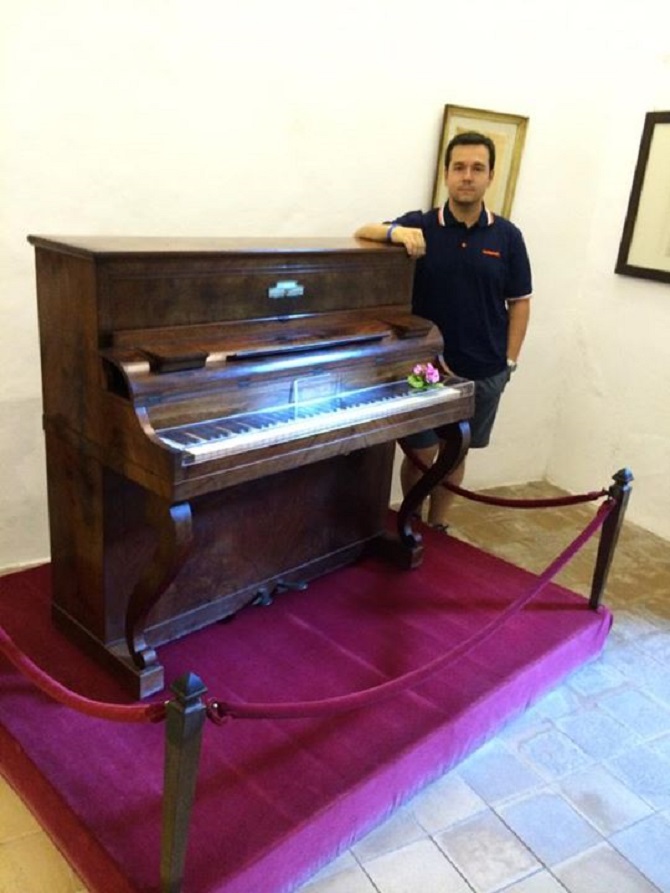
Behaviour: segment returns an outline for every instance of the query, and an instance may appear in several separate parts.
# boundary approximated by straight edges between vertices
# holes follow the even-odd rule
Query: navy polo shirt
[[[444,208],[409,212],[394,220],[398,225],[422,229],[426,245],[426,254],[416,262],[413,297],[413,312],[434,322],[443,336],[445,361],[455,373],[470,379],[486,378],[506,369],[508,316],[506,301],[530,296],[532,289],[530,264],[521,231],[508,220],[493,214],[484,208],[477,223],[470,228],[455,219],[446,203]]]

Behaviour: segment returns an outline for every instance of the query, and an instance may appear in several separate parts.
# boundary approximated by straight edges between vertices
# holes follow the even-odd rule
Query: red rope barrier
[[[527,509],[570,506],[596,500],[608,495],[608,490],[593,491],[582,494],[560,497],[533,499],[514,499],[489,496],[468,490],[445,481],[441,484],[453,493],[464,497],[476,502],[503,507]]]
[[[442,480],[441,485],[455,494],[469,499],[476,502],[503,507],[527,509],[570,506],[596,500],[608,495],[608,489],[603,489],[596,491],[592,491],[581,494],[559,497],[535,499],[514,499],[489,496],[471,491]],[[419,460],[415,454],[400,443],[401,448],[404,454],[415,467],[425,473],[429,470],[427,466]]]
[[[518,611],[534,597],[600,527],[615,504],[607,501],[600,509],[590,524],[558,557],[538,579],[531,591],[514,602],[500,615],[463,643],[423,667],[372,688],[324,700],[278,704],[245,704],[208,699],[207,716],[215,722],[220,724],[228,717],[249,718],[297,718],[326,716],[376,703],[400,690],[416,685],[445,665],[466,653],[498,629],[507,618]],[[16,646],[4,629],[0,626],[0,652],[33,684],[53,699],[88,716],[119,722],[159,722],[165,720],[167,703],[124,705],[102,702],[87,698],[62,685],[42,670]],[[580,495],[536,500],[512,500],[486,496],[443,482],[443,485],[457,494],[476,501],[494,505],[522,508],[564,506],[594,500],[607,495],[607,490],[596,491]],[[406,456],[424,473],[428,468],[403,447]]]
[[[162,703],[126,705],[107,703],[89,699],[72,691],[58,682],[41,669],[20,650],[1,626],[0,629],[0,652],[28,679],[42,691],[56,701],[91,717],[120,722],[159,722],[165,719],[166,705]]]
[[[424,666],[371,688],[323,700],[287,703],[246,703],[209,699],[207,703],[207,716],[216,723],[221,724],[228,718],[281,719],[325,717],[378,703],[399,691],[418,684],[449,663],[463,656],[499,629],[508,618],[519,611],[536,596],[602,525],[616,503],[610,500],[599,507],[598,512],[587,526],[545,570],[530,591],[518,598],[499,615],[462,643]]]

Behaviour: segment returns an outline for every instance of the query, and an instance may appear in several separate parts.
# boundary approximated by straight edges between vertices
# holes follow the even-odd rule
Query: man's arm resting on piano
[[[409,257],[422,257],[425,253],[426,247],[422,229],[406,227],[394,224],[380,224],[372,223],[361,226],[354,234],[357,238],[380,242],[390,242],[394,244],[403,244]]]

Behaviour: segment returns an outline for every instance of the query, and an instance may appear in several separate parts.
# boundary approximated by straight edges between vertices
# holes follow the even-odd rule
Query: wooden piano
[[[269,240],[29,236],[36,255],[53,585],[53,617],[59,628],[111,668],[137,698],[159,691],[165,684],[156,646],[231,615],[253,601],[268,602],[277,590],[303,585],[315,576],[356,559],[370,544],[385,542],[395,439],[430,426],[461,431],[473,405],[473,383],[459,380],[419,396],[405,382],[413,364],[432,360],[442,347],[435,327],[410,313],[413,264],[400,248],[352,240]],[[405,546],[398,537],[399,549],[412,549],[404,515]]]

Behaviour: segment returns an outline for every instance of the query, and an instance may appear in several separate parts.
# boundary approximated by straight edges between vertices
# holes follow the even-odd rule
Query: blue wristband
[[[394,230],[398,225],[397,223],[392,223],[389,227],[386,233],[386,241],[389,243],[393,242],[392,241],[392,234]]]

